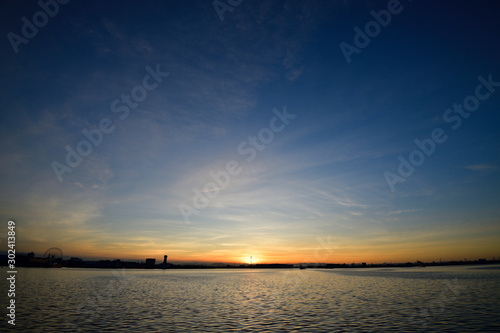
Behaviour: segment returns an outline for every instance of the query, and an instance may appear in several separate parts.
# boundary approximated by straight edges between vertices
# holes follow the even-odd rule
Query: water
[[[16,283],[16,327],[8,325],[4,310],[3,321],[0,325],[1,331],[43,332],[229,332],[233,331],[250,332],[499,332],[500,266],[449,266],[449,267],[357,269],[306,269],[271,269],[267,270],[235,269],[201,270],[124,270],[19,268]],[[7,291],[6,279],[2,279],[1,291],[5,296]],[[2,268],[2,276],[7,276],[6,269]],[[1,306],[5,309],[7,302],[3,301]]]

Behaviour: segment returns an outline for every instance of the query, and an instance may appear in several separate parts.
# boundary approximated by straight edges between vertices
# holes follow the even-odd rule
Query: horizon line
[[[461,262],[472,262],[481,260],[500,260],[500,257],[491,256],[491,259],[484,257],[475,257],[471,259],[466,258],[460,259],[445,259],[439,258],[439,260],[430,260],[422,261],[418,259],[394,262],[396,261],[380,261],[376,262],[365,260],[348,262],[344,260],[335,262],[334,261],[310,262],[301,261],[293,262],[274,262],[268,261],[251,264],[250,262],[218,261],[218,262],[198,260],[169,260],[169,264],[207,264],[212,265],[216,264],[233,265],[246,265],[269,264],[314,264],[318,265],[325,264],[363,264],[361,263],[370,264],[395,264],[418,263]],[[154,259],[159,262],[163,260],[154,257],[134,258],[99,257],[90,257],[86,260],[83,256],[63,255],[61,260],[69,260],[72,258],[76,258],[85,261],[102,261],[111,260],[109,261],[117,260],[127,262],[145,263],[147,259]],[[29,252],[19,252],[16,254],[25,256],[33,252],[35,258],[45,258],[42,256],[37,256],[33,250]],[[8,251],[0,251],[0,255],[7,255]]]

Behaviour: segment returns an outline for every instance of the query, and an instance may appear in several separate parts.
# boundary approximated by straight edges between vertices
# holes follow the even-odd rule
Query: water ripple
[[[106,332],[133,331],[156,332],[498,332],[498,301],[500,294],[500,269],[469,269],[465,267],[433,267],[426,269],[292,270],[135,270],[47,269],[27,268],[19,270],[16,297],[16,331],[31,332]]]

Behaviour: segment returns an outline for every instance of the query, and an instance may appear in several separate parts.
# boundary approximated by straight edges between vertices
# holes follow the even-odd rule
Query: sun
[[[258,258],[260,257],[252,256],[244,256],[240,258],[241,262],[245,264],[257,264],[262,262],[262,259]]]

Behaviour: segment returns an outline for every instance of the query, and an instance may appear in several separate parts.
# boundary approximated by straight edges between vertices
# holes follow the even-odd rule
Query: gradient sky
[[[18,45],[17,54],[8,38],[9,32],[22,36],[23,16],[33,23],[33,15],[42,9],[36,2],[2,1],[0,13],[1,42],[0,220],[17,222],[17,250],[41,255],[48,248],[58,246],[67,256],[133,259],[160,258],[167,253],[171,261],[248,262],[251,255],[255,262],[393,262],[488,258],[500,256],[500,86],[490,93],[455,130],[443,117],[447,110],[475,93],[480,77],[500,82],[500,4],[496,1],[402,1],[390,22],[347,62],[339,45],[343,42],[354,45],[355,27],[363,29],[373,18],[370,12],[388,9],[388,1],[243,1],[220,18],[211,1],[138,1],[105,2],[75,0],[61,6],[35,36]],[[95,130],[103,119],[110,119],[114,128],[71,173],[65,173],[60,183],[51,165],[55,161],[66,165],[66,145],[75,149],[85,137],[81,132]],[[437,127],[447,136],[414,172],[391,190],[383,173],[397,174],[400,154],[406,159],[417,147],[414,141],[428,139]],[[112,112],[111,104],[126,95],[143,82],[148,67],[168,73],[125,118],[125,111]],[[284,110],[295,116],[249,161],[237,148],[249,149],[249,137],[260,135],[268,139],[270,120]],[[229,185],[204,190],[212,172],[220,172],[233,160],[238,162],[241,172],[230,177]],[[179,210],[180,205],[193,206],[194,188],[213,198],[186,222]],[[4,249],[7,226],[0,232]]]

